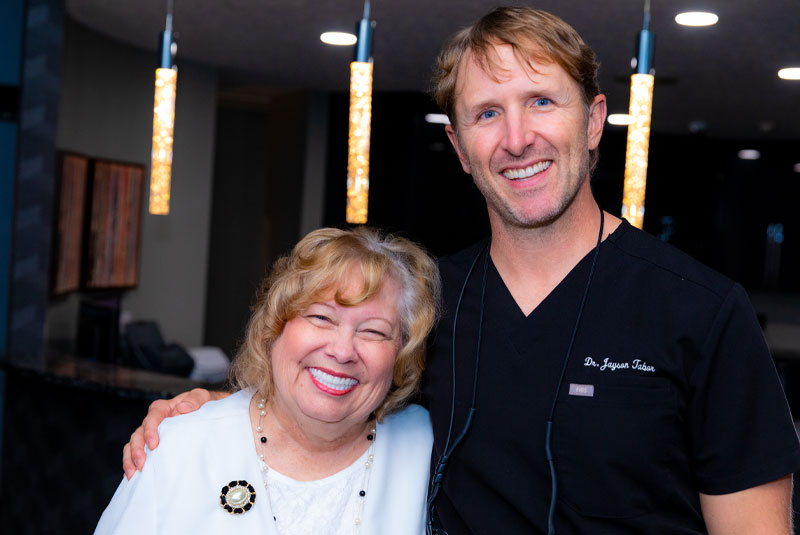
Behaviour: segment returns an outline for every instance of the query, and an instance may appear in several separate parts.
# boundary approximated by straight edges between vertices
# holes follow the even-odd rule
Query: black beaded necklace
[[[359,510],[354,522],[357,530],[360,525],[366,501],[366,497],[370,479],[372,465],[374,461],[374,449],[376,434],[376,426],[373,425],[366,437],[370,444],[368,450],[367,459],[364,464],[364,477],[358,495],[361,499],[359,505]],[[267,474],[269,471],[269,467],[266,462],[266,447],[268,442],[268,438],[262,434],[259,438],[260,447],[259,458],[263,482],[267,492],[267,500],[271,501],[269,497],[269,487],[267,483]],[[263,433],[263,419],[266,414],[266,399],[261,398],[257,406],[259,418],[256,428],[257,433]],[[273,521],[278,522],[277,517],[273,515]]]

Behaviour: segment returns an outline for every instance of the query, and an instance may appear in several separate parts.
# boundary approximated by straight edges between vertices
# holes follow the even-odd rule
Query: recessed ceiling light
[[[783,68],[778,71],[778,75],[781,79],[790,80],[800,80],[800,67],[789,67],[787,68]]]
[[[759,122],[758,127],[759,131],[763,133],[768,133],[772,132],[775,128],[775,124],[773,122],[769,121],[763,121]]]
[[[631,125],[634,121],[634,116],[627,114],[610,114],[607,118],[607,123],[614,125]]]
[[[708,126],[707,122],[700,120],[689,121],[688,128],[691,134],[699,134],[704,132],[707,130]]]
[[[340,46],[346,46],[353,45],[357,42],[357,38],[354,34],[343,32],[325,32],[320,35],[320,39],[323,43]]]
[[[425,115],[425,121],[429,123],[436,124],[442,124],[449,125],[450,123],[449,119],[446,114],[429,113]]]
[[[800,163],[795,163],[793,167],[794,172],[799,173],[800,173]]]
[[[678,24],[686,26],[710,26],[716,24],[719,18],[716,14],[708,12],[685,12],[676,15],[675,20]]]
[[[738,152],[738,157],[743,160],[758,160],[760,157],[760,152],[757,150],[749,149],[745,149]]]

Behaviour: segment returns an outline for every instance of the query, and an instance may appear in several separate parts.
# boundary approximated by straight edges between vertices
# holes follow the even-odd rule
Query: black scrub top
[[[557,533],[706,533],[697,493],[726,494],[771,481],[800,469],[800,447],[775,369],[744,289],[670,246],[624,223],[602,243],[595,273],[555,411],[553,440],[558,486],[555,526]],[[518,307],[492,263],[479,259],[467,285],[458,314],[455,363],[455,408],[451,436],[459,435],[471,404],[478,332],[481,340],[475,416],[471,429],[450,461],[436,505],[437,523],[452,535],[463,533],[545,533],[551,481],[545,454],[546,423],[591,266],[590,252],[527,318]],[[434,427],[434,462],[438,459],[447,440],[453,396],[452,331],[457,301],[470,264],[485,244],[480,244],[440,261],[443,283],[444,315],[431,341],[423,393]],[[478,325],[484,264],[487,268],[482,330]]]

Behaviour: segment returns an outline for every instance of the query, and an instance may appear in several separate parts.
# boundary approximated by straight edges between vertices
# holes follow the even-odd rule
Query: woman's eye
[[[497,116],[497,112],[494,110],[486,110],[481,113],[480,116],[481,119],[490,119],[496,116]]]
[[[550,99],[544,97],[540,97],[535,100],[535,106],[541,107],[550,104]]]
[[[319,314],[309,314],[307,317],[318,321],[329,322],[330,320],[327,316]]]
[[[363,335],[369,338],[374,339],[386,339],[388,336],[383,332],[378,330],[370,329],[365,330],[361,331]]]

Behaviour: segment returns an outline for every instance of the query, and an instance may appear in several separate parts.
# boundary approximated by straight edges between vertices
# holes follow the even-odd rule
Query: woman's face
[[[283,412],[299,423],[319,422],[342,424],[343,429],[366,420],[384,399],[391,385],[394,362],[401,345],[401,334],[398,304],[400,297],[400,286],[391,278],[387,278],[378,293],[368,300],[356,306],[345,307],[336,303],[331,292],[329,298],[313,303],[296,317],[288,321],[272,347],[272,367],[275,390],[271,402],[274,410]],[[349,289],[356,286],[351,284],[343,288],[345,297]]]

